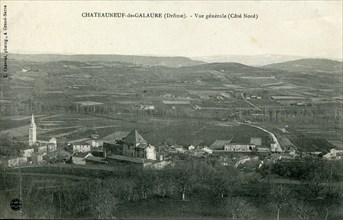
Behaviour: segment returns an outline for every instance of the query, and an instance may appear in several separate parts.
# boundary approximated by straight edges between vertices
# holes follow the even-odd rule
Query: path
[[[244,101],[253,107],[260,111],[262,111],[262,109],[261,109],[255,105],[250,102],[246,100],[243,93],[241,93],[241,96]]]
[[[283,151],[279,142],[275,135],[271,132],[261,127],[245,123],[240,123],[242,124],[253,127],[257,128],[267,133],[272,137],[274,143],[275,144],[271,146],[271,151],[274,152],[283,152]]]

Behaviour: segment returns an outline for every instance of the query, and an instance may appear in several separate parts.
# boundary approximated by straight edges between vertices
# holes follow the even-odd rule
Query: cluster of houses
[[[93,140],[85,142],[72,143],[72,163],[82,165],[107,165],[111,166],[124,165],[133,165],[139,167],[161,169],[171,163],[172,159],[175,154],[183,154],[195,157],[206,157],[210,155],[220,155],[231,158],[236,157],[238,158],[244,156],[250,155],[256,152],[261,154],[267,154],[271,152],[269,148],[262,145],[262,138],[252,137],[249,143],[231,143],[231,140],[216,140],[211,146],[197,146],[191,145],[183,146],[176,144],[156,147],[148,143],[137,130],[132,130],[127,136],[121,139],[116,139],[112,141],[105,141],[102,143]]]
[[[322,157],[328,160],[343,159],[343,150],[331,149],[329,153],[326,154]]]
[[[172,164],[172,160],[175,154],[182,154],[195,157],[202,157],[215,156],[224,165],[233,165],[237,167],[250,163],[256,164],[260,163],[258,155],[275,160],[286,159],[293,159],[300,155],[296,151],[288,152],[279,152],[273,151],[275,143],[271,143],[270,147],[262,143],[262,138],[258,137],[252,137],[245,143],[236,143],[231,140],[216,140],[209,146],[197,146],[191,145],[183,146],[175,144],[171,145],[165,145],[156,147],[148,143],[137,130],[133,130],[124,137],[120,139],[116,138],[104,141],[99,141],[95,138],[91,140],[78,141],[68,143],[66,150],[70,151],[64,161],[74,164],[81,165],[90,165],[123,166],[127,165],[134,166],[145,169],[162,169],[169,164]],[[57,155],[57,142],[56,138],[52,138],[48,141],[40,141],[36,139],[36,125],[34,121],[34,116],[32,115],[31,122],[29,129],[29,147],[25,149],[20,150],[20,155],[17,157],[7,158],[1,161],[2,165],[9,167],[24,166],[30,164],[39,164],[47,162],[51,155]],[[343,159],[343,150],[332,149],[330,152],[323,156],[324,159]]]
[[[78,143],[74,143],[72,146],[73,153],[72,156],[72,163],[82,165],[102,165],[115,166],[119,165],[123,166],[127,165],[134,166],[142,168],[146,168],[161,169],[167,165],[171,162],[169,160],[165,160],[164,156],[158,152],[155,146],[148,144],[146,140],[141,136],[137,130],[132,130],[127,136],[121,139],[116,139],[112,141],[104,142],[102,144],[96,141]]]

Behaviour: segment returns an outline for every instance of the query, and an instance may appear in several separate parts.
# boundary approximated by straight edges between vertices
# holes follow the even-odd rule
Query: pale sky
[[[94,54],[162,55],[173,56],[186,56],[190,57],[233,54],[242,55],[274,54],[293,55],[311,57],[342,58],[342,1],[306,1],[302,2],[280,1],[274,2],[262,1],[232,1],[189,1],[185,2],[175,1],[138,1],[134,2],[122,1],[111,2],[107,1],[79,2],[53,1],[19,1],[11,2],[1,0],[1,11],[7,4],[8,38],[8,53],[15,53]],[[179,13],[193,16],[193,18],[167,20],[163,19],[147,19],[85,18],[81,17],[81,12],[105,12],[142,13],[160,12]],[[194,18],[195,13],[203,14],[254,13],[258,14],[258,19],[200,19]],[[1,12],[1,31],[3,24],[3,16]],[[1,52],[3,52],[3,39],[1,39]]]

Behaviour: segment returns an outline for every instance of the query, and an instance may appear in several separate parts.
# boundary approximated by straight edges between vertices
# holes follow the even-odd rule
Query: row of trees
[[[174,166],[169,167],[164,170],[142,170],[126,167],[112,175],[91,179],[68,180],[61,177],[52,178],[27,176],[23,180],[21,197],[24,204],[22,214],[29,218],[67,218],[76,217],[113,218],[118,215],[117,207],[134,202],[158,198],[175,199],[181,201],[212,200],[225,204],[222,214],[234,219],[252,219],[259,216],[271,216],[267,211],[271,209],[278,220],[281,215],[297,217],[301,219],[307,219],[316,215],[330,216],[336,208],[340,208],[341,192],[332,184],[328,184],[322,178],[317,178],[319,170],[314,169],[297,184],[275,184],[269,173],[265,174],[263,179],[260,174],[243,172],[231,167],[224,167],[212,161],[190,159],[181,161]],[[13,198],[18,197],[18,177],[1,173],[0,178],[6,197],[3,201],[9,201]],[[2,210],[6,218],[15,217],[11,211]],[[8,207],[4,202],[0,208]]]

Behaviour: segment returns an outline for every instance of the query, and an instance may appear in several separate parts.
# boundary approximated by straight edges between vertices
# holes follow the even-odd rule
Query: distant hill
[[[281,70],[294,72],[311,73],[323,73],[342,74],[342,67],[343,63],[339,61],[330,60],[326,59],[300,59],[302,60],[298,60],[268,65],[264,66],[265,68],[269,68]]]
[[[219,63],[232,62],[239,63],[251,66],[263,66],[271,64],[284,62],[302,59],[305,58],[300,56],[296,56],[276,55],[266,54],[264,55],[221,55],[202,57],[192,57],[192,59],[201,61],[209,63],[216,63],[221,62]]]
[[[166,57],[144,56],[122,55],[68,55],[46,54],[8,54],[10,59],[20,60],[34,62],[56,62],[60,61],[81,62],[89,62],[93,61],[100,62],[121,62],[135,64],[156,66],[177,67],[191,66],[205,63],[201,61],[197,61],[184,57]]]
[[[194,66],[188,67],[184,67],[184,69],[204,70],[208,70],[225,71],[242,71],[242,70],[246,71],[251,70],[256,70],[261,68],[255,67],[254,67],[238,63],[231,62],[229,63],[210,63],[202,64]]]

